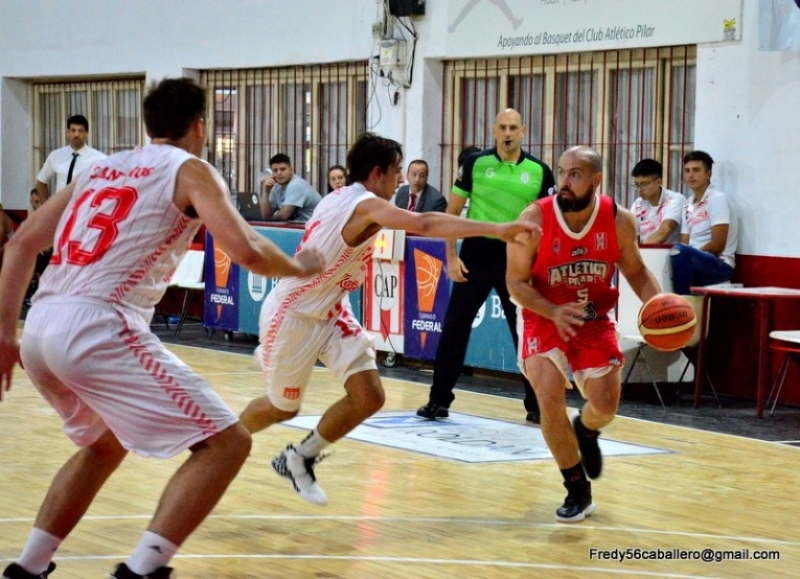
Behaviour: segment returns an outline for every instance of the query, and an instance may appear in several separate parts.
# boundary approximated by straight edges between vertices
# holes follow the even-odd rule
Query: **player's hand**
[[[315,248],[304,248],[295,255],[295,260],[299,263],[301,271],[298,275],[300,277],[305,277],[316,274],[321,272],[325,266],[323,254]]]
[[[575,336],[577,328],[584,324],[585,311],[584,306],[576,302],[556,306],[554,315],[551,318],[561,338],[566,341]]]
[[[467,278],[465,274],[469,273],[468,269],[464,265],[462,260],[457,256],[456,258],[447,260],[447,271],[448,275],[453,282],[462,283],[467,281]]]
[[[5,338],[0,338],[0,400],[2,400],[4,392],[10,389],[14,366],[19,362],[21,366],[19,348],[19,344],[15,336],[11,339]]]
[[[532,235],[541,235],[542,229],[538,224],[531,220],[523,217],[514,222],[503,224],[501,228],[500,238],[508,244],[524,245],[529,240]]]
[[[276,183],[275,178],[271,176],[264,181],[263,182],[263,186],[268,190],[270,190]]]

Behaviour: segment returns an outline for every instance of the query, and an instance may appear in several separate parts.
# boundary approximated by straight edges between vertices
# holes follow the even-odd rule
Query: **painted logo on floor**
[[[451,412],[449,419],[430,421],[418,418],[412,411],[398,412],[380,412],[351,432],[347,437],[356,440],[408,451],[470,463],[549,460],[552,456],[544,440],[540,429],[530,425]],[[601,438],[600,445],[604,456],[619,456],[661,454],[671,452],[663,449],[632,444]],[[310,430],[316,426],[321,416],[298,416],[283,424]]]

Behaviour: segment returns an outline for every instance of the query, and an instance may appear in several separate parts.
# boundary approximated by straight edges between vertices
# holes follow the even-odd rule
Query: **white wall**
[[[32,167],[29,112],[24,79],[129,73],[143,73],[151,80],[196,69],[254,67],[361,60],[376,54],[370,27],[381,11],[375,0],[190,0],[0,0],[0,171],[0,199],[9,208],[27,207],[27,192],[37,168]],[[696,144],[716,158],[715,184],[735,197],[742,219],[740,253],[800,257],[800,235],[793,216],[800,212],[800,195],[795,194],[794,154],[800,147],[800,52],[758,52],[758,0],[744,0],[740,41],[698,47]],[[434,0],[427,3],[425,16],[415,21],[419,34],[412,87],[407,89],[386,88],[378,78],[369,107],[369,129],[403,142],[407,158],[439,158],[442,95],[440,59],[432,56],[464,57],[448,25],[467,0]],[[479,17],[493,45],[511,28],[497,5],[485,0],[470,18]],[[574,0],[564,0],[564,9],[525,0],[508,2],[516,12],[527,10],[575,11]],[[526,12],[520,31],[556,30],[558,19],[536,20],[534,12]],[[583,14],[609,6],[612,0],[586,0],[582,5]],[[665,8],[671,0],[638,0]],[[399,92],[397,106],[392,103],[394,91]],[[436,166],[430,180],[439,180]]]
[[[758,52],[758,0],[745,0],[742,42],[704,47],[698,49],[697,85],[696,147],[709,152],[715,160],[713,183],[736,198],[741,220],[739,253],[755,255],[800,257],[800,233],[796,216],[800,211],[800,196],[798,189],[797,153],[800,149],[800,52]]]
[[[0,0],[0,63],[2,75],[24,77],[136,72],[147,72],[154,78],[180,74],[183,68],[241,68],[363,59],[369,51],[372,40],[370,24],[375,16],[374,8],[362,0],[294,0],[290,2],[269,0],[27,0]]]
[[[31,120],[27,84],[17,80],[0,78],[0,199],[6,209],[28,208],[29,190],[35,185],[31,175],[33,151],[29,137],[31,133]]]
[[[362,60],[368,57],[372,49],[371,25],[378,13],[378,4],[362,0],[294,0],[290,2],[266,0],[0,0],[0,78],[5,80],[0,86],[0,199],[7,208],[27,208],[29,191],[38,169],[32,166],[31,140],[26,98],[17,79],[84,77],[90,75],[145,74],[148,81],[201,69],[257,67]],[[380,129],[397,136],[404,121],[402,103],[384,116]]]

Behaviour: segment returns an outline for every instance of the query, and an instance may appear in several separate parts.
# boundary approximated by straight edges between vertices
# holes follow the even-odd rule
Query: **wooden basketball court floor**
[[[319,480],[329,497],[329,506],[319,507],[300,500],[287,481],[273,474],[269,460],[288,443],[299,441],[305,431],[281,424],[255,436],[253,454],[213,514],[186,543],[173,562],[180,578],[499,578],[536,577],[573,578],[662,577],[666,578],[793,577],[800,575],[800,528],[797,503],[800,474],[798,448],[784,445],[619,417],[603,434],[605,438],[669,451],[664,453],[607,457],[603,476],[594,483],[595,515],[580,524],[557,524],[553,516],[565,493],[553,459],[468,463],[346,438],[332,447],[333,453],[316,468]],[[74,450],[61,431],[59,420],[37,394],[20,370],[0,407],[0,559],[3,565],[17,557],[53,473]],[[127,558],[148,521],[164,484],[181,460],[147,460],[131,455],[101,492],[91,510],[57,553],[54,579],[106,577],[112,565]],[[182,346],[169,346],[209,381],[237,412],[262,391],[260,375],[248,356]],[[465,414],[514,422],[536,434],[539,428],[521,423],[519,401],[460,391],[453,409]],[[387,402],[382,412],[407,411],[410,415],[427,397],[425,386],[386,378]],[[343,390],[326,370],[316,369],[301,414],[320,414]]]

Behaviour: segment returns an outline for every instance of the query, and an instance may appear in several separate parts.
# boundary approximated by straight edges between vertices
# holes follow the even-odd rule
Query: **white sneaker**
[[[326,495],[317,482],[314,472],[314,464],[320,461],[319,457],[307,458],[301,455],[291,445],[272,460],[271,464],[276,473],[291,480],[296,491],[303,499],[318,505],[327,505],[327,499]]]

